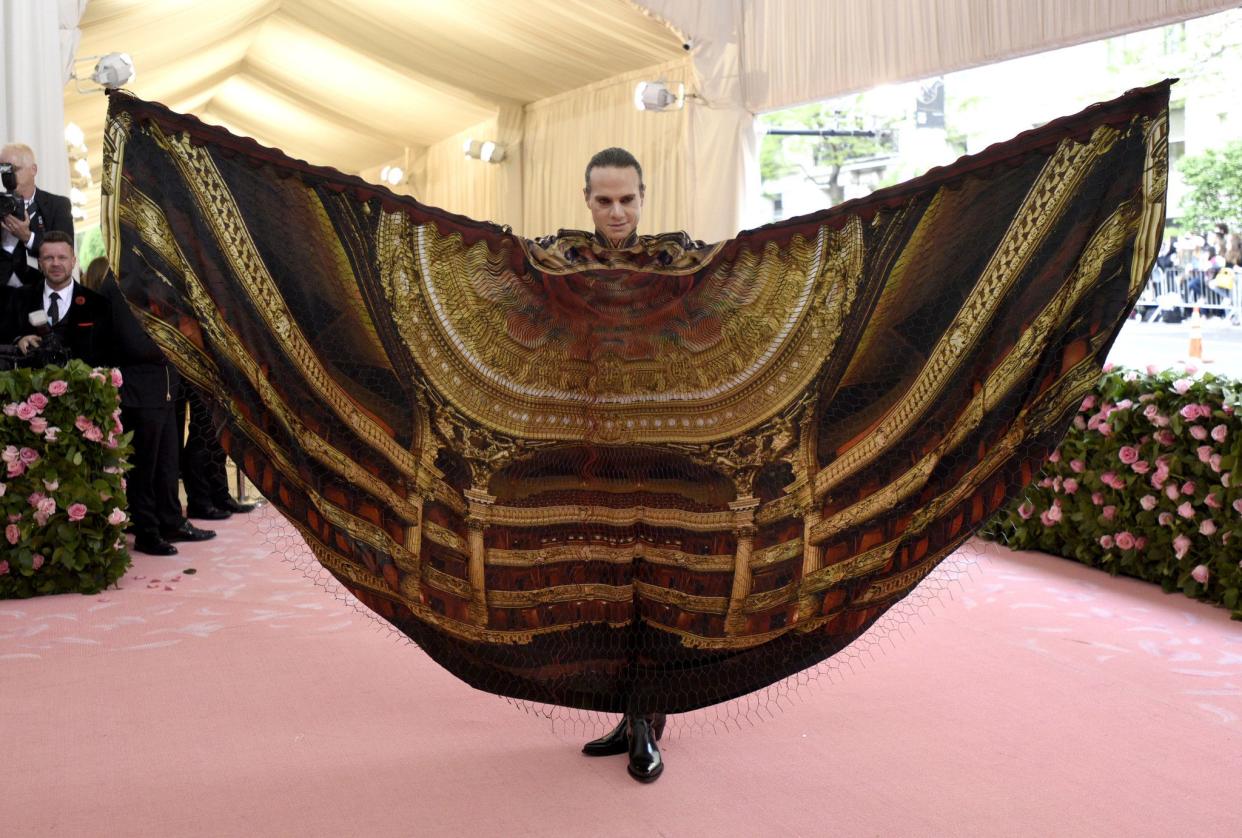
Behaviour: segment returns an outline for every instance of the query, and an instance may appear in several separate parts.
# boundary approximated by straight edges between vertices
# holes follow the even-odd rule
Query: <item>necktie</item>
[[[60,318],[59,305],[59,295],[55,292],[51,292],[49,304],[47,311],[49,320],[52,326],[56,326]]]

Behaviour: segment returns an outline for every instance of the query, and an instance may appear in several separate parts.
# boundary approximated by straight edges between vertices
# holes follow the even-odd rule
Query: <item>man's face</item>
[[[10,163],[14,168],[16,179],[16,192],[24,198],[30,198],[35,189],[35,176],[37,172],[37,167],[32,159],[27,155],[19,151],[10,149],[2,149],[0,153],[0,163]]]
[[[55,290],[60,290],[70,284],[72,280],[72,271],[77,261],[73,249],[67,242],[44,242],[40,248],[38,260],[40,269],[48,284]]]
[[[595,167],[590,172],[589,186],[583,191],[597,231],[612,244],[619,244],[636,230],[641,213],[643,197],[637,170],[632,167]]]

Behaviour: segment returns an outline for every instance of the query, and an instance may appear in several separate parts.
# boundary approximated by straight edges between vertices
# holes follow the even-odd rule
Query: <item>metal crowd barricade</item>
[[[1242,325],[1242,268],[1233,269],[1232,288],[1213,287],[1213,282],[1206,271],[1176,267],[1165,269],[1156,266],[1153,270],[1136,306],[1144,320],[1179,320],[1192,308],[1197,306],[1203,314],[1217,313],[1235,325]]]

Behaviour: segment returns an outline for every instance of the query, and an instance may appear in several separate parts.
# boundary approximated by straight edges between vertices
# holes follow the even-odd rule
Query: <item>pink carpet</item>
[[[700,714],[665,743],[666,775],[645,787],[627,777],[624,756],[590,760],[576,750],[589,731],[560,713],[557,725],[453,680],[423,655],[271,553],[294,544],[268,512],[220,524],[220,537],[168,559],[139,556],[117,591],[0,603],[0,836],[450,835],[1187,836],[1242,836],[1242,626],[1217,609],[1059,559],[978,544],[979,564],[942,601],[802,687]]]

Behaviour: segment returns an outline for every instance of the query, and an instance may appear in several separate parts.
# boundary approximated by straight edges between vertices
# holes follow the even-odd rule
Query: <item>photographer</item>
[[[37,256],[47,233],[57,231],[67,234],[71,249],[73,244],[73,225],[71,204],[68,198],[37,189],[34,181],[38,170],[32,149],[22,144],[9,144],[0,149],[0,244],[4,252],[0,259],[0,286],[18,287],[37,281],[39,272],[30,264]]]
[[[80,359],[93,366],[111,366],[114,345],[111,307],[105,298],[73,281],[72,275],[76,262],[71,236],[53,229],[44,235],[39,256],[39,280],[12,292],[0,323],[0,343],[14,343],[24,354],[43,345],[59,344],[68,357]],[[41,321],[45,312],[46,325],[32,326],[31,314]]]

